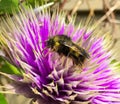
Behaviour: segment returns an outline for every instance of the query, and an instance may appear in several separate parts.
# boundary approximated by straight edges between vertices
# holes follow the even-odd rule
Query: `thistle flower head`
[[[28,97],[32,98],[37,100],[38,104],[86,104],[84,103],[91,104],[111,104],[115,103],[116,104],[120,103],[120,77],[114,73],[114,70],[118,68],[113,64],[111,64],[111,60],[113,59],[113,55],[110,49],[111,45],[109,38],[108,33],[102,34],[102,32],[97,30],[94,26],[89,26],[93,23],[90,22],[86,25],[82,27],[80,24],[77,28],[73,22],[65,23],[66,18],[64,14],[60,13],[60,14],[56,12],[51,15],[48,11],[40,11],[39,13],[35,14],[31,8],[28,12],[21,10],[19,14],[15,14],[12,18],[8,17],[7,19],[3,19],[4,23],[1,27],[0,37],[1,41],[1,48],[5,53],[4,57],[8,60],[14,65],[22,69],[22,76],[17,76],[17,78],[13,78],[14,82],[13,86],[16,90],[16,93],[21,93]],[[59,55],[56,51],[51,51],[51,49],[46,47],[46,41],[50,38],[57,35],[62,35],[60,34],[64,34],[71,38],[74,43],[86,50],[86,52],[91,56],[85,62],[82,67],[78,65],[75,65],[73,59],[69,57],[63,55]]]

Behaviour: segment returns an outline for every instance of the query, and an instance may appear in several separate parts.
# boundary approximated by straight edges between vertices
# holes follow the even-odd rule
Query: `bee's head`
[[[49,48],[53,48],[55,43],[54,41],[55,40],[51,38],[46,41],[46,46]]]

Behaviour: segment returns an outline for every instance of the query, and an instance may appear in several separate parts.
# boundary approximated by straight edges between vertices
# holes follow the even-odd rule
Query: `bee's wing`
[[[75,44],[71,42],[65,42],[64,45],[68,47],[72,50],[78,52],[80,54],[81,54],[81,50],[80,52],[81,48],[82,47],[79,47]]]
[[[64,45],[68,47],[72,50],[88,58],[90,57],[88,53],[81,47],[76,44],[68,42],[65,42]]]

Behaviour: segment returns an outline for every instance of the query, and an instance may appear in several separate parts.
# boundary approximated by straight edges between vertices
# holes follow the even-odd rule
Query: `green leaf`
[[[21,72],[19,68],[18,68],[6,61],[1,58],[0,59],[0,71],[8,74],[12,74],[21,75]]]
[[[18,6],[19,0],[0,0],[0,14],[9,13],[11,14],[14,10],[18,10]]]
[[[6,100],[4,95],[0,93],[0,104],[8,104]]]
[[[45,0],[27,0],[23,3],[25,3],[25,5],[29,6],[27,5],[31,5],[33,8],[37,5],[42,5],[46,3]]]
[[[24,6],[29,6],[29,5],[33,7],[34,8],[37,6],[45,5],[45,4],[56,1],[58,0],[25,0],[23,3]]]

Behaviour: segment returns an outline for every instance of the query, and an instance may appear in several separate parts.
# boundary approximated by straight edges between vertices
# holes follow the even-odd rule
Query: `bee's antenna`
[[[68,66],[69,63],[68,60],[67,60],[70,54],[70,52],[69,52],[66,59],[67,67],[67,71],[69,67]]]

